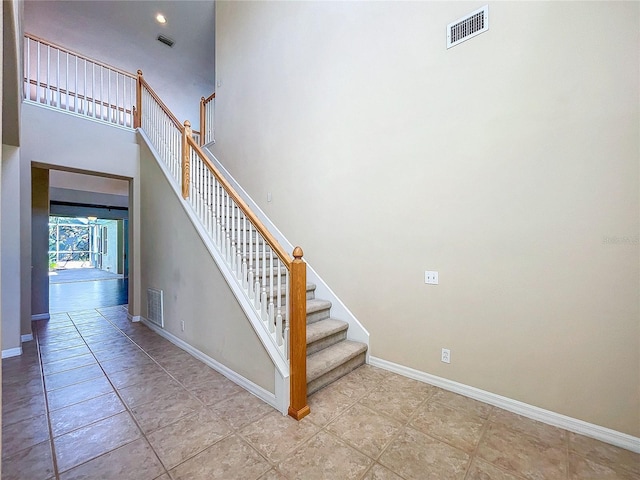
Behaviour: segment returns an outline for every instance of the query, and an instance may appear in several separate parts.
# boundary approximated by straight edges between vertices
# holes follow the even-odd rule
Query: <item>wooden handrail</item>
[[[185,127],[178,120],[164,103],[146,81],[141,70],[138,70],[138,80],[140,87],[144,86],[149,93],[158,104],[172,121],[175,125],[180,131],[182,133]],[[141,110],[141,91],[138,99],[139,104],[138,107],[138,113],[140,116]]]
[[[136,75],[119,68],[110,65],[103,62],[97,61],[77,52],[49,41],[28,33],[25,33],[24,36],[30,39],[40,43],[44,45],[53,47],[59,50],[91,62],[97,65],[127,76],[135,80]]]
[[[289,271],[293,263],[293,259],[263,224],[239,195],[231,185],[222,175],[196,142],[191,137],[187,137],[187,141],[190,146],[195,149],[197,153],[207,167],[213,174],[229,195],[242,211],[249,221],[254,225],[256,229],[263,237],[286,266]]]
[[[203,101],[202,103],[206,105],[208,103],[215,98],[215,92],[210,95],[210,96],[205,99],[204,98],[203,96]]]
[[[28,80],[24,77],[24,81],[32,85],[58,92],[59,89],[61,95],[68,95],[72,97],[99,105],[104,106],[115,109],[121,112],[128,113],[132,113],[133,110],[122,107],[99,100],[96,100],[91,97],[87,97],[78,93],[66,90],[55,86],[49,85],[43,82],[38,83],[37,80]]]

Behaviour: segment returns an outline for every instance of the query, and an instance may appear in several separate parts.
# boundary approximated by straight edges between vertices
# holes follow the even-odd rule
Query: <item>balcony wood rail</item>
[[[189,120],[181,124],[148,84],[139,69],[136,90],[135,124],[145,132],[164,163],[180,187],[182,196],[191,205],[241,287],[254,306],[257,317],[283,358],[289,365],[290,396],[288,414],[299,421],[310,412],[307,402],[306,371],[306,265],[301,247],[294,248],[293,258],[284,249],[209,159],[200,146],[206,131],[202,124],[199,141],[195,141]]]
[[[200,146],[204,145],[214,141],[214,106],[215,92],[206,98],[202,97],[200,101],[200,128],[202,133],[200,136]]]

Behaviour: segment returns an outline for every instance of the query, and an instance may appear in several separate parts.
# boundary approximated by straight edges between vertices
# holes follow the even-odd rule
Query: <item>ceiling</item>
[[[140,69],[144,72],[145,78],[180,120],[189,119],[194,126],[198,123],[198,103],[201,96],[208,96],[214,91],[215,77],[215,5],[213,1],[85,1],[69,0],[43,1],[27,0],[24,4],[24,31],[61,45],[98,60],[133,73]],[[157,40],[159,33],[176,41],[171,49]],[[155,17],[158,12],[164,14],[168,21],[164,26],[156,22]]]

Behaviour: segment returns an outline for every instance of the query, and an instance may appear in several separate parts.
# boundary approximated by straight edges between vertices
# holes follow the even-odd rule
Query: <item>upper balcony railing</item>
[[[134,123],[132,107],[136,100],[136,76],[132,74],[106,64],[92,60],[80,54],[32,35],[25,33],[24,62],[24,96],[25,100],[41,104],[123,127],[132,128]]]

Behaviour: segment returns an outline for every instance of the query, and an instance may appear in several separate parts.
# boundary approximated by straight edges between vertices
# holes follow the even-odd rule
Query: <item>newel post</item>
[[[307,402],[306,355],[306,263],[302,260],[303,252],[300,247],[296,247],[293,252],[294,260],[291,267],[290,318],[289,330],[290,334],[290,398],[289,415],[298,421],[311,412]]]
[[[200,146],[203,146],[205,143],[206,121],[205,118],[205,97],[201,97],[200,104]]]
[[[142,83],[143,73],[140,69],[137,70],[136,93],[136,104],[134,112],[134,128],[141,128],[142,100]]]
[[[189,198],[190,176],[190,148],[187,139],[192,136],[192,129],[189,120],[185,120],[183,129],[182,130],[182,195],[184,199]]]

